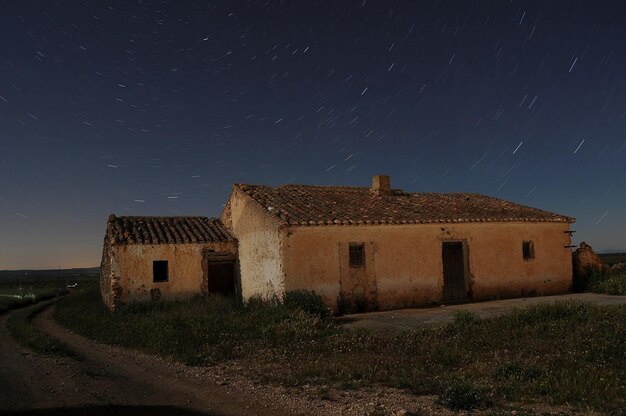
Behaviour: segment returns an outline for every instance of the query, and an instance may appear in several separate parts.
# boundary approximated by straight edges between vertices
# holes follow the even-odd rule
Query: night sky
[[[574,244],[585,240],[597,250],[626,249],[626,4],[621,1],[438,1],[149,1],[1,1],[0,10],[0,269],[98,266],[107,215],[219,215],[234,182],[275,185],[286,183],[369,186],[372,174],[390,174],[393,187],[411,191],[483,193],[577,218]]]

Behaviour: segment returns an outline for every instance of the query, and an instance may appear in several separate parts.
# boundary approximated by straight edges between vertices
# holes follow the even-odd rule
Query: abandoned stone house
[[[109,217],[104,246],[101,281],[103,297],[110,307],[158,296],[173,297],[212,292],[233,293],[242,298],[282,296],[288,291],[313,290],[335,309],[338,301],[363,305],[369,309],[391,309],[438,303],[563,293],[570,289],[572,282],[572,266],[569,229],[573,218],[483,195],[464,193],[413,193],[391,188],[388,176],[375,176],[370,187],[284,185],[277,187],[235,184],[219,220],[197,217]]]

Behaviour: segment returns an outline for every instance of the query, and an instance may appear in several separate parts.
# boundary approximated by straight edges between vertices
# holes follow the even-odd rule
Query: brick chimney
[[[371,191],[380,194],[391,194],[391,189],[390,176],[386,175],[377,175],[372,177],[372,182]]]

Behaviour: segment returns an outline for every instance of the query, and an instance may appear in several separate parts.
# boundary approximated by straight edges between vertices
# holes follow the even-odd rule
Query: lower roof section
[[[112,244],[195,244],[236,241],[235,239],[219,219],[200,216],[169,216],[165,217],[149,216],[123,216],[109,215],[107,227],[107,236]]]

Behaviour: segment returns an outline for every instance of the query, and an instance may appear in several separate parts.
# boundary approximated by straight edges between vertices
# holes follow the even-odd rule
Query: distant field
[[[98,266],[93,268],[60,269],[38,270],[0,270],[0,283],[7,282],[13,282],[62,281],[74,281],[96,279],[99,277],[99,270]]]
[[[599,255],[603,262],[609,265],[612,265],[618,263],[626,263],[626,253],[605,253],[603,254],[599,254]]]
[[[37,282],[26,282],[22,283],[10,282],[0,282],[0,313],[7,310],[34,303],[45,299],[49,299],[68,292],[64,283],[55,281],[39,281]]]

